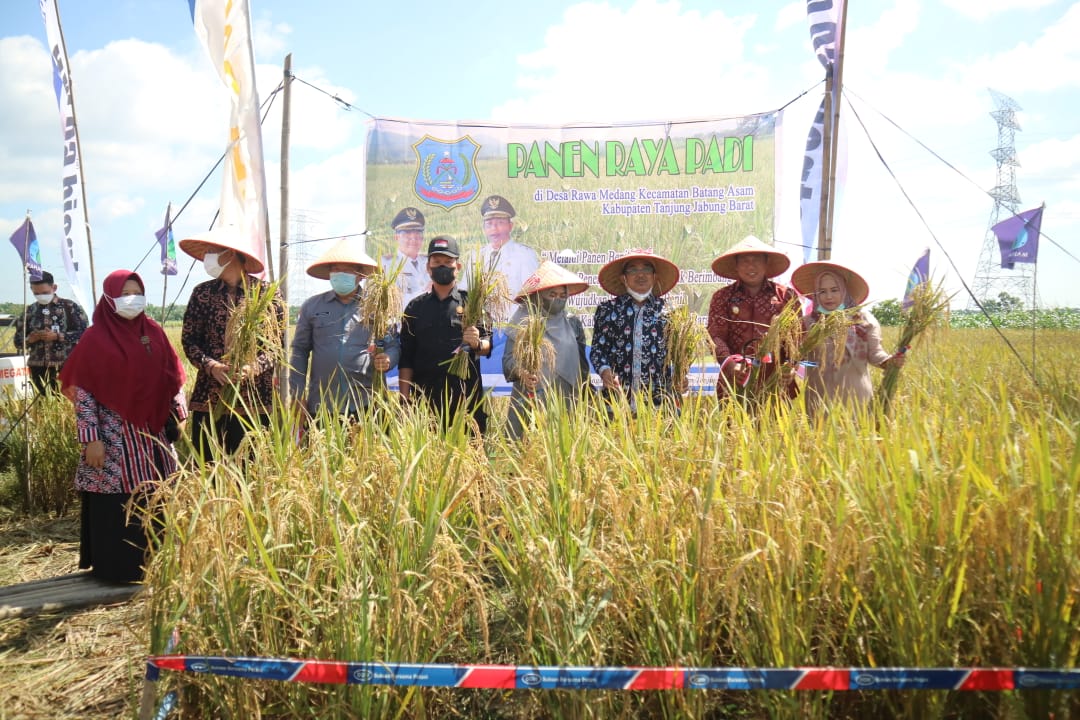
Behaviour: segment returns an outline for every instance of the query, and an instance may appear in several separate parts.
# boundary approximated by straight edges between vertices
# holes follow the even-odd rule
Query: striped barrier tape
[[[649,690],[693,689],[698,690],[801,690],[846,691],[869,690],[950,690],[973,691],[1038,690],[1080,690],[1080,669],[978,668],[690,668],[668,667],[582,667],[389,663],[172,655],[149,657],[146,680],[157,681],[160,669],[251,679],[330,684],[507,689]]]

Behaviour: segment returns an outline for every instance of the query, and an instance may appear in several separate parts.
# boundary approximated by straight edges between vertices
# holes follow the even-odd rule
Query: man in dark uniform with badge
[[[414,400],[417,395],[427,401],[442,418],[444,427],[449,425],[459,411],[470,412],[482,435],[486,430],[486,414],[483,408],[483,391],[478,356],[490,356],[492,344],[488,328],[462,327],[463,306],[467,292],[456,287],[461,266],[457,241],[449,236],[437,236],[428,244],[427,269],[432,281],[432,290],[416,297],[405,307],[400,334],[399,391],[405,401]],[[456,352],[468,352],[469,375],[463,379],[449,373],[449,361]]]
[[[401,290],[403,305],[407,305],[412,299],[431,289],[431,282],[427,270],[427,256],[419,253],[424,243],[425,217],[416,207],[405,207],[395,216],[391,223],[398,246],[397,252],[383,255],[380,259],[381,268],[388,272],[400,265],[401,271],[398,277],[398,285]]]
[[[88,319],[81,306],[73,300],[61,298],[56,295],[57,286],[51,273],[43,271],[38,278],[31,277],[30,284],[36,303],[27,307],[22,315],[16,320],[14,343],[19,352],[26,352],[32,382],[37,391],[44,392],[48,389],[58,389],[57,378],[60,369],[88,326]]]

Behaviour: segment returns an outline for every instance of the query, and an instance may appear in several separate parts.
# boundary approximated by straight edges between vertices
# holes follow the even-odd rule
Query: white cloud
[[[262,59],[283,61],[291,40],[292,28],[289,24],[280,22],[275,23],[268,15],[254,20],[252,24],[252,43],[257,59]]]
[[[1053,4],[1058,0],[944,0],[945,5],[968,17],[978,20],[985,20],[995,15],[1014,10],[1030,11]]]
[[[784,30],[795,25],[802,24],[807,26],[807,37],[809,40],[809,27],[807,24],[807,7],[805,1],[798,0],[781,7],[777,14],[774,28],[777,30]]]
[[[103,197],[98,203],[96,207],[99,211],[104,212],[109,219],[113,219],[133,215],[141,211],[145,203],[144,199],[121,194]]]

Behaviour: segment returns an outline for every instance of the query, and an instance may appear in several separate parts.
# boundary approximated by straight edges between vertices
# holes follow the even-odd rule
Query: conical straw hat
[[[576,295],[583,292],[588,288],[588,284],[580,279],[577,275],[549,260],[545,260],[531,276],[525,280],[514,300],[518,303],[522,303],[527,296],[553,287],[566,286],[568,296]]]
[[[622,295],[627,291],[623,276],[623,267],[632,260],[644,261],[652,264],[655,273],[654,288],[655,293],[658,297],[668,293],[679,281],[679,270],[675,264],[649,250],[641,249],[632,249],[622,256],[608,263],[601,268],[598,275],[598,281],[602,288],[610,294],[616,296]]]
[[[860,305],[865,302],[869,295],[868,283],[858,274],[848,268],[835,263],[819,261],[804,264],[795,270],[791,277],[791,284],[800,294],[813,298],[816,292],[816,281],[818,276],[824,272],[831,272],[843,279],[849,296],[856,305]]]
[[[231,250],[242,253],[248,258],[244,268],[245,272],[252,275],[260,275],[264,270],[264,266],[260,259],[252,253],[251,243],[246,240],[238,227],[227,225],[180,240],[178,244],[181,250],[198,260],[202,261],[207,253],[219,252],[223,250]]]
[[[790,261],[786,255],[752,235],[747,237],[715,259],[712,264],[712,269],[715,274],[729,279],[738,280],[736,269],[736,257],[741,254],[758,253],[766,254],[767,260],[765,275],[769,278],[775,277],[785,272],[790,265]]]
[[[377,262],[361,250],[361,243],[355,240],[347,238],[343,238],[307,268],[307,272],[310,276],[325,280],[329,279],[331,264],[347,264],[361,266],[361,272],[363,276],[369,275],[377,269]]]

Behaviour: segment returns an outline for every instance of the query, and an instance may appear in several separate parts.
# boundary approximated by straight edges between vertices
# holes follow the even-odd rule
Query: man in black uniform
[[[441,235],[432,239],[428,245],[427,268],[432,280],[432,289],[412,300],[405,308],[400,335],[399,386],[401,397],[408,401],[416,391],[433,406],[446,427],[461,410],[471,413],[482,435],[486,429],[486,414],[483,408],[483,390],[478,355],[491,356],[491,333],[486,327],[462,327],[462,315],[466,292],[456,287],[461,269],[458,246],[454,238]],[[468,353],[469,370],[467,378],[460,378],[449,373],[449,361],[457,351]]]

